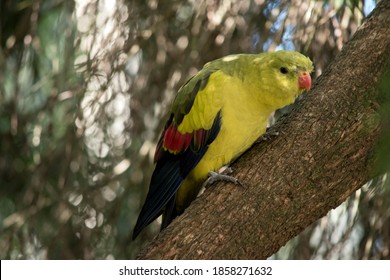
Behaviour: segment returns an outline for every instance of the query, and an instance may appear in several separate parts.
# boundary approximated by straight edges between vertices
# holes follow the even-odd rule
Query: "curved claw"
[[[203,183],[202,187],[208,188],[207,187],[218,181],[225,181],[233,183],[237,185],[244,186],[244,185],[241,181],[236,178],[232,176],[227,175],[218,173],[213,171],[210,171],[208,174],[209,176],[207,180]],[[233,171],[230,167],[228,170],[229,173],[233,172]]]

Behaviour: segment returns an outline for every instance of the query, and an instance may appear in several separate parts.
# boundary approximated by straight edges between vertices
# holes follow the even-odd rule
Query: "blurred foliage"
[[[148,188],[155,144],[167,110],[178,88],[206,62],[227,54],[242,52],[255,52],[279,49],[295,49],[309,55],[316,64],[316,76],[320,74],[360,25],[368,6],[375,5],[373,1],[315,1],[211,0],[205,1],[185,0],[115,0],[66,1],[62,0],[2,0],[0,6],[0,259],[129,259],[134,258],[140,247],[158,232],[157,222],[147,228],[136,241],[130,241],[131,231]],[[345,203],[302,233],[272,258],[389,258],[389,186],[387,177],[383,176],[364,187]]]

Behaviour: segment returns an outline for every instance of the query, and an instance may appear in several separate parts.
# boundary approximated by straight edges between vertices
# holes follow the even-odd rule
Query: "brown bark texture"
[[[220,182],[210,187],[190,205],[183,215],[174,220],[170,226],[156,237],[139,255],[138,259],[264,259],[270,256],[309,225],[320,218],[339,205],[364,184],[373,177],[372,171],[375,160],[375,145],[382,129],[380,118],[377,86],[390,59],[390,1],[381,1],[366,20],[324,73],[315,82],[313,88],[297,105],[294,111],[279,122],[273,129],[279,132],[279,135],[267,141],[256,144],[232,165],[235,177],[246,183],[246,187]]]

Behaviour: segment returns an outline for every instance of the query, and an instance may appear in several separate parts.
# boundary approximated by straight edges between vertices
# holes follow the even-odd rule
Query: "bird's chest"
[[[227,113],[222,115],[222,124],[221,135],[228,141],[224,141],[223,145],[229,161],[238,156],[247,149],[265,132],[269,116],[267,113],[266,115],[257,110],[251,110],[247,108],[243,108],[237,111],[237,107],[233,108],[227,108]],[[232,157],[228,155],[232,153]]]
[[[229,104],[222,109],[222,115],[221,119],[222,123],[220,133],[213,143],[209,147],[206,156],[210,162],[213,162],[214,169],[217,169],[235,159],[251,146],[266,130],[267,123],[269,117],[269,113],[253,107],[235,103],[236,104]]]

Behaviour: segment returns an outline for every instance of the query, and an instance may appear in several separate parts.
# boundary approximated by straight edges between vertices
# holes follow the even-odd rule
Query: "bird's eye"
[[[282,67],[281,66],[280,71],[282,74],[287,74],[288,73],[288,69],[286,67]]]

